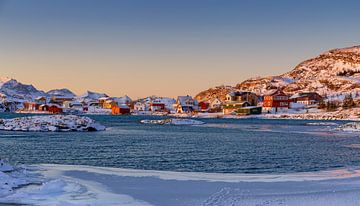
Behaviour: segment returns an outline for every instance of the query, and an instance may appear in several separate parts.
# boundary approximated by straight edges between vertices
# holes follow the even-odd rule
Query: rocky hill
[[[226,100],[225,99],[226,94],[232,91],[234,91],[237,89],[231,86],[216,86],[218,87],[211,88],[207,90],[201,92],[195,96],[195,100],[196,99],[199,101],[209,100],[213,100],[213,99],[217,98],[222,101]]]
[[[233,89],[251,91],[261,95],[271,90],[279,88],[290,94],[305,91],[312,91],[317,92],[322,95],[330,96],[347,93],[360,93],[360,46],[348,47],[350,48],[335,49],[325,52],[314,58],[302,62],[289,72],[276,76],[261,77],[248,79],[236,85]],[[201,92],[196,96],[198,99],[210,97],[221,96],[229,90],[229,88],[218,88],[216,91],[212,88],[208,90]]]

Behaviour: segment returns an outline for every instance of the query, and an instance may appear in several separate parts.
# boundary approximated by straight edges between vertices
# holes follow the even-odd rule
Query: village
[[[330,101],[328,97],[324,97],[315,92],[303,92],[290,95],[279,89],[274,89],[266,94],[260,95],[247,91],[233,91],[228,93],[225,98],[215,98],[208,100],[199,100],[189,95],[183,96],[179,96],[175,99],[173,98],[152,96],[140,99],[134,100],[127,96],[119,97],[110,97],[105,94],[94,93],[91,95],[77,97],[73,95],[55,95],[50,97],[42,96],[34,98],[34,101],[22,101],[14,99],[8,99],[5,97],[0,97],[1,102],[0,107],[4,111],[20,113],[51,114],[94,114],[129,115],[155,115],[196,116],[203,117],[208,115],[214,117],[241,116],[268,114],[280,114],[307,113],[314,110],[333,111],[340,107],[345,108],[350,108],[355,106],[355,102],[351,94]]]

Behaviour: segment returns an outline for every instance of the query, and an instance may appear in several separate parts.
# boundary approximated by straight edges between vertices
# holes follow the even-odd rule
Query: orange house
[[[112,107],[112,115],[119,115],[130,114],[130,108],[126,105],[122,105],[118,106],[116,105]]]

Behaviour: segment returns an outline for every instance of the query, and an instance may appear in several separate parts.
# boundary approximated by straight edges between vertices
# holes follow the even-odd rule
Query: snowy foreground
[[[203,173],[191,173],[137,170],[83,166],[49,165],[39,165],[30,167],[10,168],[13,172],[0,172],[0,203],[43,205],[98,205],[147,206],[151,205],[168,206],[259,206],[289,205],[300,206],[318,205],[337,206],[341,205],[348,206],[358,205],[360,201],[360,170],[344,170],[326,171],[314,173],[302,173],[278,175],[215,174]]]
[[[83,117],[72,115],[42,115],[44,116],[39,116],[23,117],[11,119],[0,119],[0,130],[17,131],[49,132],[48,131],[54,132],[61,131],[61,132],[68,131],[98,131],[105,130],[105,127],[97,123],[93,120],[87,117]]]
[[[168,125],[201,125],[206,123],[201,121],[190,119],[186,119],[176,118],[178,119],[171,118],[173,119],[156,120],[141,120],[140,122],[144,124],[151,124]]]

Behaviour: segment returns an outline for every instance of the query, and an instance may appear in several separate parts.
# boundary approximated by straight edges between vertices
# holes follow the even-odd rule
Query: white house
[[[175,109],[177,113],[190,113],[196,111],[198,111],[198,101],[192,98],[192,97],[188,95],[186,96],[178,96],[177,100],[174,106]]]
[[[145,102],[139,102],[141,101],[137,102],[134,104],[134,110],[137,111],[149,111],[149,107],[148,106]]]
[[[216,98],[210,102],[210,108],[213,109],[220,109],[222,105],[222,102],[217,98]]]

